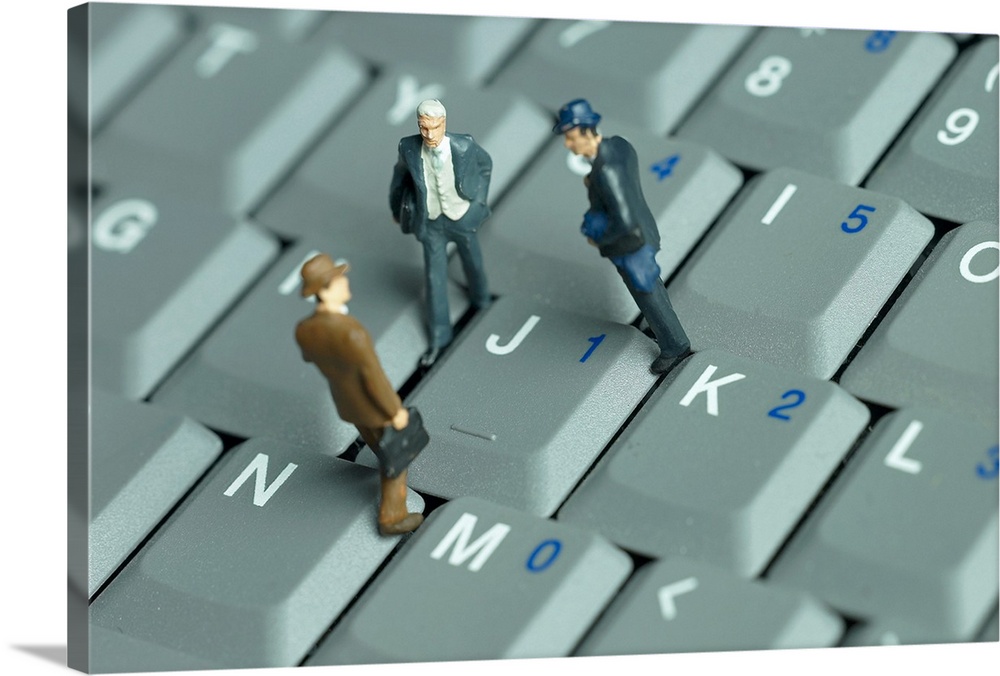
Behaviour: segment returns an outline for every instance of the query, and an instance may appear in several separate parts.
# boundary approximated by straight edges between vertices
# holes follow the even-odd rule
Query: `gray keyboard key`
[[[70,114],[84,128],[97,130],[151,74],[179,49],[188,32],[185,13],[176,7],[149,5],[123,5],[104,3],[92,3],[85,8],[87,19],[86,31],[70,35],[70,52],[75,60],[89,64],[88,77],[68,81]]]
[[[954,42],[940,34],[881,31],[856,31],[815,29],[766,28],[728,70],[725,77],[679,128],[677,135],[709,145],[737,164],[757,170],[766,170],[787,166],[854,185],[860,182],[916,109],[957,52]]]
[[[91,480],[89,531],[86,504],[71,512],[80,520],[78,533],[89,533],[89,579],[85,587],[91,595],[95,592],[216,459],[223,449],[221,440],[194,421],[147,404],[135,403],[95,389],[92,400],[91,435]]]
[[[746,580],[712,565],[674,557],[649,564],[637,572],[613,602],[576,652],[580,655],[608,655],[831,647],[835,645],[843,631],[844,621],[812,597],[779,586]]]
[[[1000,641],[1000,612],[995,607],[993,611],[990,615],[989,619],[978,634],[975,640],[982,642],[996,642]]]
[[[669,385],[654,394],[594,470],[560,510],[558,520],[596,529],[620,546],[654,557],[674,555],[710,562],[751,578],[765,567],[870,419],[867,408],[834,384],[714,350],[696,353],[668,376]]]
[[[598,535],[472,498],[461,498],[437,509],[308,660],[307,665],[408,662],[566,656],[631,571],[630,558]]]
[[[409,467],[409,484],[417,490],[448,498],[471,495],[542,516],[551,515],[656,381],[648,366],[658,353],[655,343],[635,328],[565,312],[512,296],[504,296],[494,303],[464,334],[460,341],[406,401],[421,410],[432,443]],[[367,452],[362,461],[374,464],[374,456]]]
[[[856,396],[895,408],[918,405],[942,409],[993,428],[997,426],[998,408],[998,289],[997,279],[1000,267],[1000,245],[996,223],[978,222],[960,226],[943,237],[880,325],[848,367],[840,380],[841,385]]]
[[[265,439],[254,439],[231,451],[223,463],[90,606],[93,624],[122,636],[120,642],[106,636],[106,661],[134,657],[136,662],[117,666],[128,671],[189,668],[195,660],[229,668],[297,665],[400,540],[378,535],[376,520],[379,479],[375,472],[303,448]],[[412,511],[422,511],[422,500],[411,492],[408,503]],[[144,642],[157,646],[147,662],[146,651],[135,649]]]
[[[997,602],[998,532],[997,478],[1000,465],[995,427],[991,430],[931,410],[903,409],[881,419],[858,453],[778,559],[768,578],[813,593],[847,615],[876,622],[901,618],[951,640],[971,640]]]
[[[534,19],[510,17],[409,15],[381,13],[335,12],[324,25],[319,37],[343,44],[379,65],[402,63],[434,69],[463,84],[481,86],[498,68],[527,35],[535,23]]]
[[[674,127],[754,31],[751,27],[737,26],[615,22],[600,20],[549,21],[501,72],[494,85],[525,93],[554,112],[568,101],[585,96],[597,106],[606,120],[618,120],[663,135]]]
[[[690,259],[669,287],[670,298],[695,350],[719,348],[822,378],[832,377],[933,235],[933,225],[909,206],[895,198],[833,182],[794,170],[780,169],[755,178]]]
[[[337,417],[327,382],[312,363],[304,362],[294,337],[295,325],[313,312],[312,300],[300,297],[302,263],[320,251],[350,261],[352,298],[349,307],[371,334],[383,368],[393,386],[399,388],[415,370],[420,355],[428,348],[419,292],[423,277],[419,256],[403,263],[380,253],[391,248],[371,241],[366,245],[349,245],[332,234],[299,243],[289,248],[240,304],[154,394],[154,403],[188,414],[213,428],[243,437],[267,436],[291,440],[325,453],[338,454],[358,437],[356,428]],[[463,294],[453,287],[451,301],[454,321],[468,306]]]
[[[440,98],[448,110],[447,131],[471,134],[494,160],[489,192],[491,204],[501,195],[543,144],[551,139],[551,121],[536,105],[519,96],[474,89],[458,84],[432,71],[409,67],[383,71],[371,87],[266,204],[258,217],[276,231],[293,237],[337,230],[347,235],[367,236],[373,230],[395,233],[397,246],[414,238],[401,238],[399,226],[393,222],[388,200],[389,187],[400,138],[417,134],[416,107],[425,98]],[[416,260],[423,260],[418,247]]]
[[[216,193],[217,204],[234,213],[247,213],[270,191],[358,94],[368,78],[361,60],[332,44],[313,38],[303,42],[290,42],[281,11],[253,9],[191,8],[198,23],[194,35],[152,82],[116,117],[108,129],[191,163],[189,171]]]
[[[851,627],[844,637],[841,645],[853,647],[876,646],[913,645],[936,643],[946,643],[953,642],[954,638],[943,632],[914,624],[906,619],[884,619],[880,618],[873,621],[864,621],[858,622]]]
[[[234,219],[217,208],[173,188],[189,184],[188,166],[163,159],[151,164],[144,161],[141,152],[106,135],[96,143],[93,153],[100,194],[93,202],[91,233],[92,327],[92,377],[94,385],[136,400],[147,396],[158,383],[230,307],[278,252],[278,242],[251,221]]]
[[[983,41],[965,51],[946,79],[865,183],[867,188],[899,196],[922,212],[958,223],[980,220],[996,221],[998,217],[998,41],[995,37]]]
[[[88,626],[88,668],[91,673],[110,673],[133,672],[139,669],[146,671],[189,671],[219,669],[218,663],[209,658],[186,654],[163,646],[153,641],[140,639],[114,628],[106,628],[90,622]]]
[[[581,157],[573,156],[553,137],[553,142],[526,172],[481,230],[480,240],[492,290],[499,294],[512,293],[563,309],[628,324],[637,317],[639,311],[612,263],[601,257],[580,232],[580,224],[588,207],[587,192],[582,180],[591,168]],[[705,146],[661,137],[619,125],[607,125],[603,133],[627,137],[638,152],[642,191],[657,222],[661,237],[661,250],[657,258],[663,279],[670,275],[743,183],[741,173]],[[453,262],[452,278],[462,279],[460,266]]]

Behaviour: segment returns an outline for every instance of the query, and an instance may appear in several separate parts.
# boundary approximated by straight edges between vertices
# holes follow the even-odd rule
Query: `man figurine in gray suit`
[[[657,225],[642,192],[636,152],[629,142],[618,136],[603,137],[596,127],[601,118],[585,99],[576,99],[561,107],[553,132],[564,136],[564,145],[572,152],[587,159],[591,164],[591,171],[585,179],[590,207],[584,216],[581,231],[591,244],[598,248],[600,255],[613,263],[656,338],[661,353],[649,367],[654,374],[664,373],[682,360],[690,350],[690,342],[671,305],[655,257],[660,247],[660,238]]]
[[[476,231],[490,214],[487,198],[492,169],[492,158],[470,135],[446,133],[446,110],[439,100],[424,100],[417,108],[418,135],[401,138],[398,148],[398,160],[395,166],[389,192],[389,202],[393,217],[405,233],[413,233],[423,245],[426,283],[426,311],[429,336],[429,348],[420,359],[421,366],[429,367],[453,338],[447,295],[447,242],[454,242],[464,270],[471,304],[478,309],[486,308],[491,301]]]

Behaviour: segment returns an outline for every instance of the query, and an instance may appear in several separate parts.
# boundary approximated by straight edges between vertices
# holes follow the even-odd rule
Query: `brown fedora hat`
[[[325,287],[335,278],[349,271],[349,265],[345,262],[338,264],[333,261],[330,256],[324,253],[320,253],[309,259],[301,268],[302,283],[301,294],[304,297],[312,296]]]

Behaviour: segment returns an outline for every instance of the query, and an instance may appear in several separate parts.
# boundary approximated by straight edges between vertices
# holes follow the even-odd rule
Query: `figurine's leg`
[[[398,476],[391,478],[381,475],[381,499],[378,518],[380,533],[385,534],[397,534],[409,532],[416,529],[423,522],[423,515],[419,513],[409,513],[406,503],[407,487],[406,483],[407,471],[403,470]]]
[[[405,533],[416,529],[423,521],[422,513],[409,513],[406,503],[407,487],[406,483],[407,471],[403,470],[399,475],[393,478],[387,478],[380,468],[381,494],[378,521],[380,532],[385,535]],[[372,429],[358,426],[358,430],[365,442],[374,450],[378,445],[382,435],[382,429]]]
[[[428,225],[428,231],[423,241],[426,285],[426,319],[428,326],[430,348],[439,350],[450,343],[453,337],[453,331],[450,321],[447,291],[448,277],[447,248],[446,250],[447,239],[438,221],[430,221]]]
[[[483,309],[489,306],[491,302],[491,298],[485,273],[482,255],[476,232],[462,232],[460,233],[452,233],[451,240],[455,242],[457,251],[460,258],[467,283],[470,302],[478,309]]]
[[[661,283],[655,284],[652,292],[646,293],[636,290],[632,285],[626,274],[621,274],[627,287],[657,340],[660,350],[660,354],[650,367],[654,373],[663,373],[690,351],[690,342],[670,302],[665,286]]]

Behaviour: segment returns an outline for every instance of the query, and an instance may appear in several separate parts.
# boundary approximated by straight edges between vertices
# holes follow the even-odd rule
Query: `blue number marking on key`
[[[976,467],[976,473],[980,478],[987,479],[996,479],[1000,473],[1000,446],[994,444],[987,452],[991,459],[991,466],[987,467],[986,463],[978,463]]]
[[[800,390],[794,389],[788,391],[781,395],[781,399],[784,400],[790,397],[796,398],[790,403],[776,407],[768,412],[768,416],[787,421],[791,419],[790,416],[782,412],[786,410],[798,407],[806,400],[806,394]]]
[[[601,343],[605,339],[606,334],[602,334],[599,336],[587,338],[592,344],[579,361],[584,362],[591,356],[594,351]]]
[[[549,567],[559,555],[561,550],[561,542],[558,540],[550,539],[542,542],[535,548],[529,556],[526,562],[526,568],[531,572],[535,573],[543,571]],[[543,562],[539,563],[535,560],[544,549],[549,549],[552,551]]]
[[[670,176],[674,168],[681,158],[680,154],[675,154],[655,163],[650,166],[650,170],[657,174],[657,178],[661,181]]]
[[[865,49],[872,53],[879,53],[885,51],[889,46],[896,34],[896,31],[875,31],[868,38],[865,43]]]
[[[868,205],[858,204],[848,217],[848,220],[852,219],[856,219],[860,222],[856,227],[852,227],[846,222],[842,222],[841,228],[845,233],[854,234],[865,228],[868,223],[868,217],[862,212],[867,211],[872,213],[876,212],[876,208]]]

